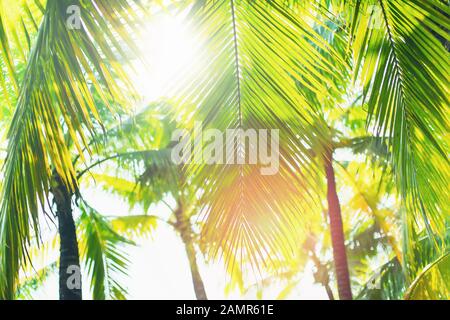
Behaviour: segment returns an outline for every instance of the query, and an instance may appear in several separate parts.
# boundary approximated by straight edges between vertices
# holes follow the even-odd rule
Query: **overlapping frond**
[[[348,216],[352,216],[352,219],[356,219],[359,213],[372,216],[376,224],[383,233],[399,261],[402,261],[401,250],[399,239],[398,218],[396,215],[395,205],[391,205],[395,210],[384,204],[394,194],[392,188],[384,173],[379,168],[359,163],[353,162],[345,166],[337,166],[338,175],[342,184],[354,192],[347,204],[343,204],[343,212],[347,211]],[[372,173],[365,176],[364,172]]]
[[[19,67],[25,64],[29,55],[31,44],[38,30],[38,25],[43,13],[43,4],[45,1],[24,0],[11,2],[11,1],[2,0],[0,3],[0,41],[1,45],[0,60],[1,71],[0,76],[0,94],[4,101],[11,109],[16,100],[17,93],[19,88],[19,82],[20,74],[23,70]]]
[[[168,106],[163,103],[156,103],[149,106],[142,111],[128,119],[119,125],[107,131],[102,135],[97,136],[96,140],[104,142],[96,148],[96,153],[86,165],[87,167],[78,173],[78,177],[89,183],[93,182],[102,186],[107,190],[128,200],[131,207],[140,204],[146,212],[151,204],[156,203],[170,193],[176,193],[179,189],[180,172],[178,167],[171,160],[171,143],[170,139],[175,126],[167,114],[163,112]]]
[[[128,258],[125,251],[125,246],[133,245],[133,241],[141,240],[151,236],[157,226],[158,218],[150,215],[139,215],[116,217],[110,217],[102,216],[87,204],[81,203],[80,208],[81,214],[76,223],[82,261],[87,267],[88,282],[91,288],[94,299],[125,299],[126,291],[122,291],[122,283],[128,275]],[[53,235],[37,247],[37,243],[30,247],[28,253],[33,264],[22,265],[21,275],[16,293],[16,299],[32,299],[34,291],[39,288],[52,272],[57,272],[59,236]]]

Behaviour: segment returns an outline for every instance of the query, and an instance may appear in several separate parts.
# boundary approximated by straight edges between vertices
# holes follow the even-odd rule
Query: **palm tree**
[[[205,288],[198,266],[196,248],[198,240],[193,227],[192,219],[197,215],[200,207],[196,194],[202,188],[192,184],[186,176],[183,167],[175,164],[171,160],[171,148],[173,144],[169,139],[177,126],[175,122],[170,119],[170,107],[165,102],[151,104],[136,115],[126,120],[119,126],[105,133],[105,144],[102,150],[98,150],[98,159],[77,175],[80,180],[85,174],[90,173],[94,177],[97,184],[102,184],[107,190],[128,200],[131,208],[138,204],[147,212],[150,205],[160,202],[164,204],[172,214],[172,218],[164,222],[172,226],[179,235],[184,245],[190,268],[194,290],[197,299],[203,300],[207,299]],[[101,173],[94,174],[101,164],[113,164],[115,174],[106,174],[108,170],[102,169]],[[168,204],[167,198],[172,198],[175,203],[175,208]],[[136,181],[129,181],[128,175],[134,176]],[[117,174],[118,170],[124,174]],[[143,219],[149,216],[143,215]]]
[[[195,188],[186,186],[181,180],[183,176],[183,170],[171,163],[168,137],[175,124],[167,118],[167,106],[154,103],[136,115],[107,130],[95,139],[104,142],[103,146],[97,146],[95,157],[77,172],[77,185],[83,185],[83,181],[88,182],[93,175],[97,184],[105,183],[105,187],[112,192],[126,198],[132,207],[140,203],[146,212],[151,204],[161,201],[167,205],[173,214],[175,221],[164,221],[179,233],[185,247],[190,266],[195,293],[198,299],[206,299],[206,294],[198,266],[191,218],[196,212]],[[74,209],[82,213],[74,223],[74,227],[77,231],[75,238],[81,243],[76,245],[76,252],[79,253],[88,273],[94,300],[102,300],[106,298],[124,299],[127,291],[114,276],[118,274],[125,274],[129,262],[126,254],[119,246],[134,244],[127,238],[141,239],[149,234],[161,218],[145,214],[111,218],[105,218],[82,198],[83,190],[77,191],[77,200]],[[103,164],[114,163],[114,160],[121,171],[137,174],[136,181],[130,181],[120,177],[106,174],[105,170],[100,174],[91,173]],[[42,282],[48,274],[55,261],[51,260],[37,272],[37,277],[23,279],[20,292],[25,291],[28,283]],[[59,243],[52,238],[41,249],[32,248],[36,253],[29,260],[45,259],[48,248],[52,248]],[[164,199],[169,192],[176,201],[176,208],[170,207]],[[77,169],[79,157],[75,157],[73,164]],[[135,168],[145,168],[139,173],[135,173]],[[104,114],[104,108],[100,108],[100,114]],[[26,274],[36,273],[29,269]]]
[[[438,251],[443,252],[439,240],[445,233],[448,208],[448,146],[446,142],[448,101],[447,88],[448,52],[441,41],[448,38],[448,6],[437,0],[317,1],[271,1],[222,0],[218,1],[190,1],[189,23],[203,49],[192,64],[192,75],[174,80],[174,102],[186,118],[202,120],[204,128],[227,129],[280,129],[280,169],[275,176],[261,176],[254,166],[228,164],[224,166],[190,165],[186,174],[193,185],[202,185],[205,217],[202,235],[212,256],[223,255],[231,272],[236,269],[236,261],[248,261],[257,269],[276,263],[296,250],[310,208],[321,201],[316,181],[326,176],[328,183],[327,197],[337,279],[341,299],[352,299],[339,203],[334,178],[332,135],[327,122],[317,117],[329,108],[329,98],[342,94],[347,69],[356,86],[360,83],[367,108],[367,133],[388,140],[388,149],[397,187],[402,198],[404,233],[404,269],[409,282],[415,271],[412,246],[423,228]],[[16,92],[17,102],[9,133],[8,156],[6,160],[0,214],[0,240],[2,244],[0,262],[0,298],[13,298],[19,265],[24,263],[32,232],[39,234],[38,212],[52,190],[57,204],[61,226],[67,226],[62,236],[68,238],[60,259],[77,265],[74,225],[69,203],[78,186],[70,146],[74,146],[80,156],[90,149],[88,136],[94,137],[101,122],[93,96],[97,95],[113,109],[134,95],[128,93],[132,88],[119,61],[138,51],[128,31],[139,26],[140,20],[131,12],[145,9],[138,0],[113,2],[106,7],[102,1],[77,1],[83,22],[80,30],[68,30],[62,17],[73,1],[48,0],[25,5],[30,18],[21,25],[35,27],[36,38],[31,40],[23,31],[13,46],[26,57],[26,68],[21,78],[15,68],[9,37],[16,39],[11,24],[5,25],[3,13],[1,24],[2,61],[9,76],[0,78],[4,93]],[[327,34],[337,41],[324,38],[322,30],[332,31]],[[240,146],[233,144],[232,148],[235,152]]]
[[[93,136],[101,123],[93,95],[98,95],[103,103],[113,110],[129,101],[133,94],[132,87],[120,64],[114,62],[130,56],[137,48],[124,30],[137,29],[140,22],[138,17],[130,13],[129,9],[146,10],[138,1],[122,1],[106,5],[101,1],[68,1],[50,0],[46,1],[25,1],[22,6],[17,3],[19,15],[15,16],[16,21],[8,21],[2,10],[1,23],[2,61],[9,71],[8,83],[17,84],[12,88],[19,88],[12,94],[17,96],[15,111],[8,133],[8,155],[4,168],[4,183],[0,213],[2,250],[0,268],[0,297],[13,299],[19,267],[26,261],[27,249],[32,233],[39,235],[39,209],[52,192],[56,203],[61,235],[61,298],[80,298],[81,290],[68,290],[65,282],[67,275],[65,268],[69,264],[79,268],[79,261],[76,249],[76,238],[70,199],[77,189],[74,168],[71,161],[71,144],[81,155],[83,146],[88,149],[87,136]],[[67,24],[67,8],[74,5],[78,7],[82,23],[77,30],[71,30]],[[11,56],[17,51],[21,52],[26,62],[24,73],[19,76]],[[17,25],[23,25],[18,31]],[[2,1],[2,9],[6,4]]]
[[[241,251],[241,260],[247,259],[257,267],[276,260],[277,255],[290,255],[296,244],[295,234],[299,233],[302,218],[299,213],[308,212],[308,188],[314,190],[313,177],[326,171],[331,229],[339,289],[341,299],[351,299],[346,255],[338,200],[333,175],[332,159],[333,152],[326,123],[315,122],[314,114],[323,112],[323,102],[340,90],[342,70],[348,68],[355,83],[361,83],[364,100],[367,104],[367,132],[388,140],[388,148],[397,184],[406,214],[404,218],[405,246],[404,250],[406,269],[415,263],[409,257],[417,230],[425,226],[429,233],[443,235],[443,212],[448,212],[446,178],[448,171],[447,146],[444,137],[449,125],[444,115],[448,103],[446,76],[448,53],[436,37],[436,33],[447,39],[445,13],[448,9],[440,1],[422,1],[382,0],[371,2],[316,1],[312,4],[295,3],[288,10],[275,0],[266,4],[233,0],[203,3],[193,9],[192,27],[198,31],[199,40],[206,38],[204,52],[192,66],[197,66],[195,74],[175,89],[182,108],[191,107],[191,116],[203,122],[204,127],[221,129],[280,128],[280,171],[276,178],[257,175],[251,167],[245,165],[218,167],[192,165],[190,172],[204,185],[209,202],[203,235],[212,245],[211,253],[216,256],[222,251],[229,263]],[[341,47],[336,47],[321,36],[319,29],[330,30],[330,24],[339,26],[330,37],[342,38]],[[325,154],[324,162],[313,158],[313,154]]]
[[[83,199],[79,199],[75,211],[79,214],[75,220],[76,234],[80,263],[87,276],[93,300],[113,299],[118,300],[126,299],[127,291],[120,278],[128,274],[127,268],[130,262],[125,248],[136,244],[128,238],[138,236],[143,237],[153,230],[154,224],[152,217],[147,217],[147,219],[139,218],[139,224],[137,224],[129,217],[108,218],[102,215],[93,208]],[[46,281],[49,276],[57,271],[58,256],[57,251],[60,240],[57,230],[52,230],[47,235],[46,240],[39,244],[34,238],[33,245],[29,249],[29,257],[33,264],[24,265],[21,269],[21,275],[15,297],[20,298],[32,299],[34,291]]]
[[[97,300],[112,299],[125,299],[127,291],[117,276],[126,275],[129,262],[124,246],[135,244],[132,240],[150,235],[156,224],[155,217],[149,216],[104,217],[83,198],[83,188],[77,190],[75,201],[68,195],[67,200],[71,210],[77,213],[72,219],[76,242],[74,250],[79,257],[80,265],[87,274],[93,299]],[[139,122],[139,115],[127,120],[123,125],[118,125],[116,119],[109,119],[107,115],[107,109],[100,101],[96,103],[100,113],[105,120],[104,124],[111,128],[88,143],[92,146],[99,141],[107,141],[104,145],[96,147],[96,156],[101,157],[108,152],[113,152],[107,148],[110,144],[116,147],[114,155],[105,159],[127,159],[132,157],[134,162],[144,159],[153,151],[136,151],[132,154],[124,152],[120,154],[118,146],[120,140],[129,137],[125,144],[129,147],[132,140],[139,141],[139,136],[133,121]],[[28,252],[30,261],[46,261],[42,267],[35,271],[33,265],[29,264],[22,266],[22,270],[27,277],[21,279],[17,296],[31,296],[32,288],[36,288],[36,283],[42,283],[53,270],[53,266],[58,262],[52,258],[56,254],[51,254],[59,244],[61,248],[66,247],[60,244],[64,235],[71,234],[58,228],[60,237],[52,236],[39,246],[39,239],[33,239],[33,245]],[[77,185],[82,186],[86,174],[106,160],[97,161],[93,155],[92,163],[79,164],[80,155],[79,155],[72,160],[73,165],[77,170]],[[62,279],[59,273],[60,289],[66,290],[67,275]],[[152,134],[147,139],[158,139],[158,135]],[[151,202],[151,193],[146,193],[145,198]],[[70,297],[60,295],[60,299],[70,299]],[[158,133],[159,127],[154,126],[154,133]],[[53,235],[53,229],[49,231]],[[136,147],[140,144],[136,143]]]

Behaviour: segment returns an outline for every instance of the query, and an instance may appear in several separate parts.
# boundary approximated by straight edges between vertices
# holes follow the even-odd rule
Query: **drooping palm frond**
[[[41,18],[43,13],[43,4],[46,1],[38,1],[26,0],[13,2],[2,0],[0,3],[0,41],[1,45],[0,60],[1,71],[0,76],[0,92],[5,102],[12,108],[12,104],[16,101],[16,96],[18,91],[20,74],[22,71],[20,66],[26,63],[30,50],[32,41],[38,30],[38,22]]]
[[[139,177],[122,177],[112,174],[98,174],[94,173],[89,176],[89,182],[85,183],[88,185],[94,185],[97,187],[101,187],[106,191],[127,201],[131,209],[138,205],[141,205],[144,213],[147,213],[151,205],[163,200],[164,196],[172,192],[176,189],[175,178],[170,177],[167,179],[167,175],[161,174],[152,175],[151,180],[143,180]],[[142,161],[142,158],[135,158],[134,161]],[[167,180],[167,185],[163,182]]]
[[[125,119],[116,119],[109,125],[107,129],[100,134],[97,134],[88,144],[96,146],[95,150],[96,152],[95,156],[100,157],[105,157],[114,154],[132,152],[136,152],[153,149],[161,149],[169,147],[171,134],[175,127],[175,123],[168,117],[171,111],[171,107],[166,101],[160,101],[151,103],[135,114],[127,114]],[[96,160],[90,160],[91,163]]]
[[[158,224],[158,217],[149,215],[139,215],[115,217],[102,216],[92,208],[85,204],[81,204],[81,216],[76,220],[77,230],[77,237],[80,245],[82,262],[88,267],[87,274],[89,278],[87,281],[90,285],[94,299],[121,299],[126,297],[126,291],[121,291],[122,283],[128,275],[128,259],[125,252],[125,246],[133,245],[135,241],[141,240],[150,237]],[[59,237],[55,234],[50,234],[48,239],[37,246],[36,240],[27,252],[33,264],[27,264],[22,266],[16,297],[20,299],[32,299],[34,291],[47,279],[50,274],[57,270]],[[122,258],[120,264],[116,263],[116,257]],[[117,270],[116,266],[121,266]]]
[[[119,300],[124,300],[127,292],[125,287],[120,283],[119,277],[123,277],[127,275],[127,269],[129,262],[125,249],[123,246],[133,244],[130,240],[128,240],[115,231],[111,223],[93,208],[83,202],[80,206],[81,214],[78,228],[79,227],[84,233],[80,243],[81,256],[87,267],[87,271],[91,279],[91,287],[94,300],[114,299]]]
[[[375,273],[362,288],[356,297],[357,300],[397,300],[402,298],[402,294],[406,288],[406,279],[400,262],[396,258],[391,260],[379,268]]]
[[[368,103],[368,125],[377,135],[388,139],[392,162],[399,191],[402,197],[407,211],[405,215],[405,230],[409,230],[409,235],[405,237],[407,256],[411,257],[412,242],[408,243],[421,228],[425,227],[430,235],[442,235],[449,211],[449,169],[447,136],[449,128],[448,114],[449,110],[448,85],[449,53],[436,35],[448,40],[450,24],[448,17],[449,7],[440,1],[428,0],[379,0],[375,1],[355,1],[354,16],[351,26],[353,36],[352,43],[355,55],[356,68],[360,73],[365,96]]]
[[[86,131],[93,135],[96,128],[95,123],[101,123],[92,94],[98,94],[107,106],[113,107],[118,104],[124,105],[134,93],[131,84],[118,61],[137,50],[130,35],[132,30],[137,30],[140,24],[139,16],[131,8],[143,10],[139,0],[114,1],[107,4],[102,1],[84,1],[48,0],[45,6],[35,41],[32,45],[18,95],[17,104],[8,135],[8,156],[4,169],[4,185],[0,210],[0,239],[2,246],[0,256],[0,298],[13,298],[19,264],[23,263],[32,230],[38,235],[39,229],[38,214],[39,206],[44,204],[50,185],[51,172],[53,168],[72,191],[76,189],[75,172],[67,142],[71,140],[81,155],[87,144]],[[72,30],[67,27],[67,8],[75,4],[80,10],[81,28]]]
[[[203,236],[209,244],[209,253],[215,257],[223,254],[229,266],[234,265],[234,259],[251,261],[255,265],[261,266],[277,260],[276,255],[290,255],[302,226],[301,214],[308,212],[308,208],[314,200],[308,194],[307,187],[314,187],[314,179],[319,169],[309,151],[313,140],[328,143],[325,124],[314,126],[314,110],[319,107],[309,101],[305,92],[313,92],[320,96],[336,87],[333,78],[340,75],[333,61],[341,59],[332,48],[306,21],[314,16],[310,14],[303,19],[299,12],[285,7],[284,1],[238,1],[233,0],[208,2],[193,8],[191,27],[202,51],[192,64],[193,73],[186,82],[180,81],[175,91],[178,97],[175,101],[187,119],[195,119],[202,122],[203,129],[214,128],[224,132],[228,129],[251,129],[280,130],[280,159],[279,172],[271,176],[260,174],[261,165],[236,165],[229,163],[216,165],[196,164],[188,167],[188,176],[195,180],[194,184],[202,186],[204,198]],[[226,145],[229,153],[237,153],[243,150],[257,149],[256,145],[244,146],[239,143]]]

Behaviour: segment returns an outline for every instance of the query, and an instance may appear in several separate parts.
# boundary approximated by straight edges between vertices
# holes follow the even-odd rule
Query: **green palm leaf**
[[[438,248],[436,248],[425,231],[420,235],[412,254],[414,255],[412,259],[415,263],[415,268],[416,272],[407,277],[408,273],[404,273],[404,268],[397,258],[393,258],[379,268],[367,283],[362,288],[358,295],[357,299],[402,299],[408,291],[412,291],[412,287],[417,286],[413,283],[418,283],[418,279],[424,278],[420,282],[419,288],[417,294],[427,294],[425,289],[429,286],[434,286],[437,282],[428,282],[426,274],[428,269],[432,266],[443,256],[440,251],[440,248],[449,248],[450,244],[450,229],[447,228],[445,236],[443,240],[438,240]],[[441,291],[438,286],[435,286],[437,296]],[[431,274],[430,276],[432,280],[436,275]],[[435,273],[431,269],[430,273]]]
[[[450,300],[450,253],[447,253],[442,256],[424,269],[424,270],[416,279],[408,290],[405,296],[407,300]]]
[[[296,239],[302,226],[301,213],[306,213],[314,200],[306,189],[315,187],[313,180],[318,174],[318,167],[310,152],[313,141],[327,143],[327,126],[314,126],[316,105],[312,104],[306,95],[312,92],[321,97],[331,90],[336,89],[334,78],[340,75],[336,64],[346,64],[329,44],[305,21],[314,17],[309,10],[300,11],[296,6],[288,10],[282,1],[257,2],[228,0],[205,2],[193,9],[189,23],[203,49],[191,66],[195,70],[186,81],[177,81],[175,103],[186,118],[203,121],[203,129],[213,128],[221,130],[232,129],[280,129],[280,172],[272,176],[264,176],[259,173],[260,166],[240,165],[190,165],[187,177],[203,189],[203,237],[209,245],[209,253],[215,257],[223,255],[229,266],[235,265],[233,259],[250,261],[257,267],[276,261],[276,255],[290,255],[296,246]],[[235,145],[230,145],[234,153],[240,148]],[[302,19],[300,12],[307,13],[306,19]]]
[[[449,130],[448,113],[449,109],[448,84],[449,54],[436,35],[448,40],[449,36],[447,31],[450,26],[448,18],[449,8],[440,1],[426,0],[422,1],[386,0],[370,2],[357,1],[355,16],[353,47],[357,61],[356,68],[360,70],[369,112],[368,125],[379,136],[388,138],[393,166],[399,190],[407,211],[404,230],[410,230],[407,239],[411,240],[415,232],[411,228],[420,229],[425,227],[430,235],[442,235],[450,207],[448,206],[449,190],[448,186],[449,176],[448,146],[446,136]],[[407,247],[407,255],[411,250],[412,242]],[[363,15],[371,9],[372,16]]]
[[[133,93],[133,89],[122,67],[118,62],[137,49],[127,31],[138,29],[140,21],[136,13],[128,9],[142,10],[137,0],[114,1],[107,5],[102,1],[84,1],[48,0],[46,4],[35,41],[30,52],[25,72],[21,81],[17,104],[8,135],[8,155],[4,170],[4,184],[0,214],[0,240],[2,244],[0,270],[0,297],[12,299],[19,266],[23,262],[32,232],[38,235],[39,229],[38,213],[40,205],[44,204],[50,188],[51,170],[55,170],[70,189],[76,190],[75,174],[67,141],[72,142],[81,155],[84,147],[88,147],[86,133],[93,135],[96,129],[95,123],[101,123],[94,101],[93,95],[98,94],[106,105],[113,109],[119,104],[125,105]],[[66,11],[69,5],[77,5],[80,9],[82,22],[80,30],[69,30],[66,24],[67,15]]]
[[[104,217],[85,203],[80,204],[81,213],[79,228],[85,233],[81,239],[80,248],[91,280],[91,287],[94,300],[114,299],[121,300],[125,299],[127,291],[123,285],[119,282],[118,277],[127,275],[127,268],[130,262],[122,245],[134,244],[113,230],[112,224]]]
[[[0,3],[0,38],[1,48],[0,59],[2,72],[0,75],[0,91],[9,105],[11,105],[18,91],[19,75],[18,65],[25,63],[28,57],[31,45],[32,37],[36,34],[38,27],[36,22],[42,18],[43,10],[42,1],[23,0],[14,2],[2,0]]]
[[[110,219],[112,229],[119,234],[125,237],[132,239],[143,239],[148,237],[152,235],[158,224],[159,217],[151,215],[133,215],[129,216],[118,217]]]

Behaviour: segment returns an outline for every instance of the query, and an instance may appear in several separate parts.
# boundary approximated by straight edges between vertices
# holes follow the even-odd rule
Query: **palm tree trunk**
[[[187,242],[183,241],[185,245],[186,254],[187,254],[189,261],[192,279],[195,293],[198,300],[207,300],[207,297],[202,278],[201,277],[197,263],[196,256],[196,252],[192,242]]]
[[[59,292],[60,300],[82,300],[81,277],[81,273],[77,240],[75,224],[72,213],[72,207],[71,202],[72,196],[65,186],[62,182],[59,176],[55,175],[54,179],[56,187],[52,188],[52,193],[53,193],[57,211],[56,210],[60,240],[60,252],[59,275]]]
[[[330,223],[330,227],[334,261],[338,288],[339,298],[342,300],[352,300],[352,296],[346,251],[343,227],[340,204],[336,188],[335,175],[333,167],[333,153],[332,151],[324,158],[327,183],[327,194],[328,208]]]
[[[196,252],[193,241],[192,236],[192,227],[189,219],[185,217],[182,204],[178,201],[178,206],[175,211],[176,221],[176,228],[179,232],[184,245],[189,262],[192,279],[195,293],[198,300],[207,300],[207,297],[203,281],[200,274],[197,262],[196,256]]]

